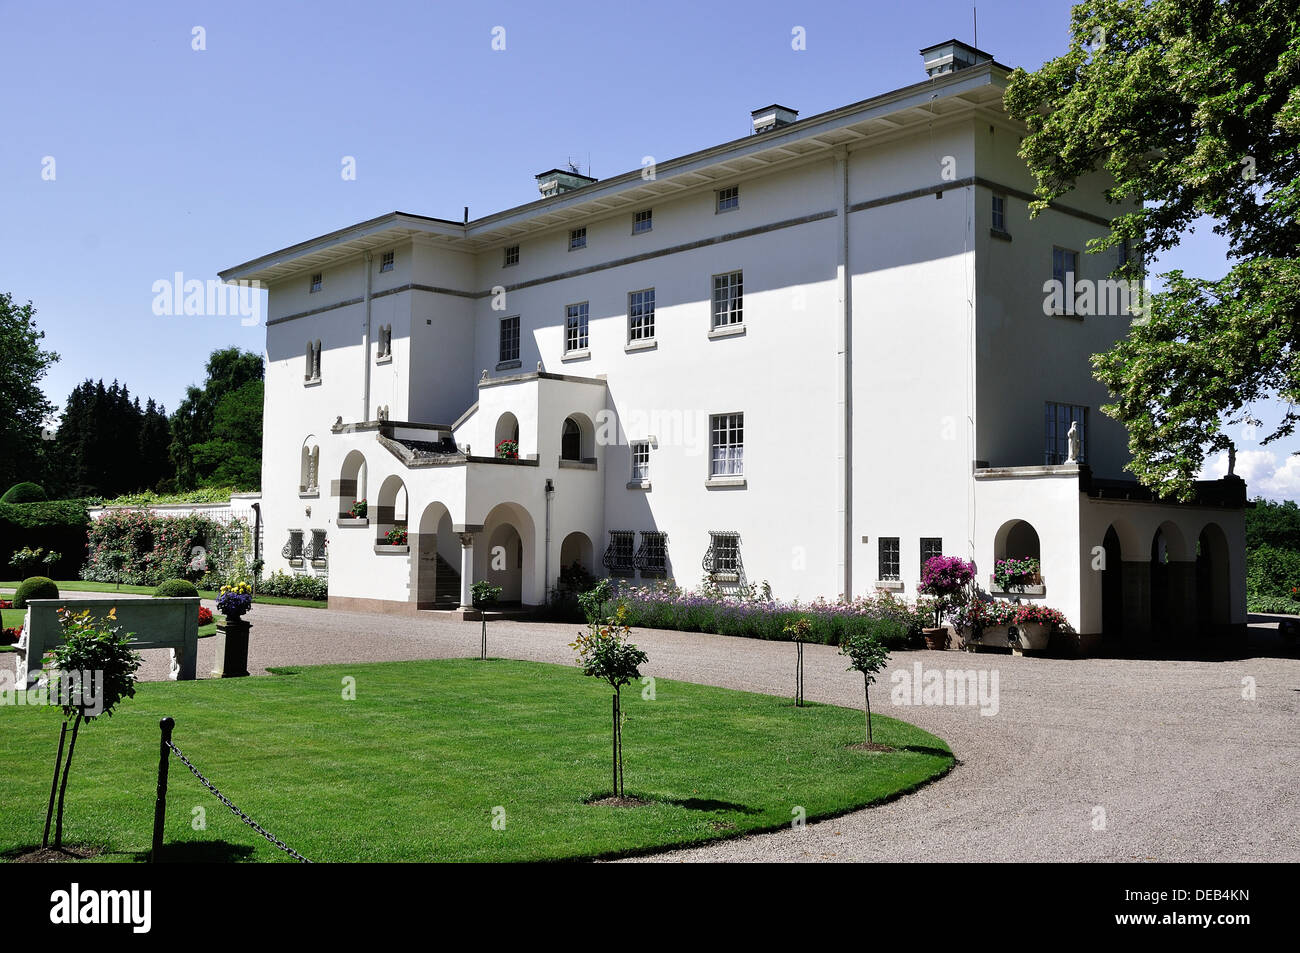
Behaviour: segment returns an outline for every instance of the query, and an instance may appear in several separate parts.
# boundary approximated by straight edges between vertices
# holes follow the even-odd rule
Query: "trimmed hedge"
[[[57,599],[60,595],[57,585],[48,577],[35,576],[22,581],[15,592],[13,603],[14,609],[26,609],[28,599]]]
[[[49,501],[45,490],[37,484],[30,482],[21,482],[10,488],[0,499],[0,503],[18,504]]]
[[[297,575],[280,572],[276,572],[256,583],[257,594],[285,598],[292,598],[322,601],[326,601],[328,597],[328,578],[308,575]]]
[[[14,570],[9,560],[14,552],[24,547],[59,552],[63,558],[50,569],[50,575],[59,578],[76,578],[85,558],[89,520],[85,504],[80,500],[57,501],[17,504],[0,503],[0,578],[12,578]]]
[[[160,585],[155,589],[154,596],[162,598],[174,598],[197,597],[199,593],[196,587],[189,581],[182,579],[170,579]]]

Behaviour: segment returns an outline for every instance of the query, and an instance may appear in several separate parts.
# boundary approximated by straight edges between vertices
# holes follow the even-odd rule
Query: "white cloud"
[[[1273,500],[1295,499],[1300,500],[1300,454],[1281,454],[1273,450],[1261,449],[1238,451],[1236,458],[1235,473],[1247,482],[1249,496],[1262,496]],[[1207,459],[1200,475],[1200,479],[1210,480],[1220,478],[1227,473],[1227,452],[1222,452],[1214,457]]]

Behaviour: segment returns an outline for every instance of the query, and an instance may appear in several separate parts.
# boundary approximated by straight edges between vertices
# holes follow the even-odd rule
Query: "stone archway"
[[[426,505],[416,531],[410,534],[410,542],[414,556],[414,590],[418,608],[455,608],[460,603],[459,538],[452,530],[452,519],[448,508],[439,501]]]
[[[1207,636],[1229,633],[1231,626],[1231,573],[1230,550],[1226,534],[1217,523],[1210,522],[1203,527],[1198,537],[1195,566],[1197,601],[1196,625],[1198,633]]]
[[[507,502],[494,506],[484,519],[474,550],[475,580],[484,580],[502,587],[501,602],[539,606],[544,600],[544,582],[538,569],[537,536],[534,522],[527,509],[517,503]]]
[[[1101,575],[1102,605],[1102,636],[1104,641],[1112,646],[1124,643],[1125,621],[1123,576],[1123,553],[1119,536],[1112,524],[1107,529],[1102,545]]]

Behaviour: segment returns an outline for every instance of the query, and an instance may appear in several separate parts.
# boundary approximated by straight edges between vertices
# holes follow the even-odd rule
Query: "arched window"
[[[319,448],[314,437],[308,437],[304,442],[301,450],[300,471],[300,493],[319,492]]]
[[[576,421],[571,418],[566,418],[563,427],[561,453],[561,460],[581,461],[582,439],[581,429]]]

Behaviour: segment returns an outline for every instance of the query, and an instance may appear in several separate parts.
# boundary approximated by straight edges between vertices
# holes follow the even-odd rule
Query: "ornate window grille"
[[[603,564],[611,575],[624,576],[632,576],[635,570],[634,547],[635,531],[610,531],[610,541],[603,557]]]
[[[284,558],[288,559],[292,565],[300,565],[304,557],[304,532],[300,529],[290,529],[288,540],[282,549],[281,554]]]
[[[710,531],[710,543],[703,560],[703,570],[717,581],[739,581],[741,569],[740,546],[740,533],[731,531]]]
[[[325,564],[327,559],[327,536],[325,530],[313,529],[310,540],[303,545],[303,558],[312,561],[314,565],[321,566]]]
[[[636,568],[644,575],[667,575],[667,556],[666,549],[667,533],[655,531],[642,531],[641,536],[641,544],[636,554],[635,561]]]

